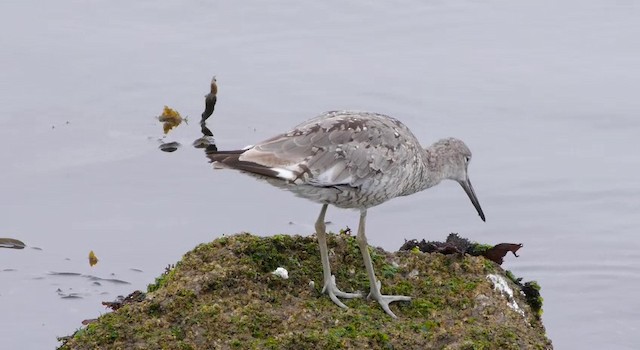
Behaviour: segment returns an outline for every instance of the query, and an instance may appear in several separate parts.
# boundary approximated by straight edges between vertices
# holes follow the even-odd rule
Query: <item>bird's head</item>
[[[439,141],[431,147],[437,156],[439,164],[442,170],[443,177],[447,179],[453,180],[459,183],[467,194],[482,220],[485,221],[485,217],[474,190],[469,179],[468,172],[468,167],[472,157],[471,151],[462,141],[454,138],[447,138]]]

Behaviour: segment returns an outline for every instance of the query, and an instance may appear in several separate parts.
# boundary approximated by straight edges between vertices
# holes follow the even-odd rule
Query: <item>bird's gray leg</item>
[[[335,277],[331,273],[326,237],[326,233],[325,216],[328,205],[324,203],[319,216],[315,224],[316,232],[318,239],[320,249],[323,272],[323,287],[322,292],[328,294],[333,302],[342,308],[348,308],[336,297],[347,298],[363,297],[361,293],[347,293],[338,289],[335,282]]]
[[[377,300],[387,314],[394,318],[398,317],[390,310],[389,305],[391,302],[398,301],[409,301],[412,299],[408,296],[392,295],[383,295],[381,292],[381,282],[376,279],[375,273],[372,262],[365,233],[366,209],[362,209],[361,211],[357,237],[357,241],[363,257],[364,262],[368,275],[370,283],[370,292],[368,297]]]

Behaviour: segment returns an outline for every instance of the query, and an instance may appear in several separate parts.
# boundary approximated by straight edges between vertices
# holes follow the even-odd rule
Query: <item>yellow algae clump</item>
[[[91,267],[92,267],[98,263],[98,259],[93,250],[91,250],[89,254],[89,263]]]
[[[186,118],[183,119],[179,113],[173,109],[167,106],[164,106],[163,112],[158,118],[159,121],[163,123],[163,128],[165,135],[171,130],[181,124],[183,120],[186,122]]]

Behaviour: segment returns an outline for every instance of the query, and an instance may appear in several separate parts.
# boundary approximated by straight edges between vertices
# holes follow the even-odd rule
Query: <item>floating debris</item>
[[[201,127],[202,137],[197,139],[192,143],[195,148],[211,150],[217,151],[217,146],[215,145],[215,141],[214,136],[210,129],[206,125],[206,120],[213,114],[217,100],[217,93],[218,89],[216,77],[213,76],[210,87],[210,93],[205,96],[205,109],[202,114],[200,123]]]
[[[89,263],[91,267],[95,266],[98,262],[99,261],[93,250],[91,250],[89,254]]]
[[[0,248],[20,249],[24,249],[26,246],[26,244],[19,240],[10,238],[0,238]]]
[[[181,147],[181,144],[178,142],[173,141],[175,142],[162,143],[159,145],[159,149],[165,152],[173,152],[177,150],[177,149]]]
[[[210,93],[205,96],[205,109],[200,117],[202,118],[200,124],[204,125],[207,119],[213,114],[216,102],[217,102],[217,93],[218,89],[216,77],[213,76],[210,87]]]
[[[158,118],[159,121],[163,123],[163,130],[166,135],[169,131],[178,126],[183,122],[187,123],[187,118],[183,118],[178,112],[173,109],[168,107],[169,106],[164,106],[163,112]]]

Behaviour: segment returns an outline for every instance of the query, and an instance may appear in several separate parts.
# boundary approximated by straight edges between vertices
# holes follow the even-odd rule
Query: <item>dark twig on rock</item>
[[[127,304],[132,303],[141,302],[146,298],[146,294],[138,290],[137,290],[126,296],[128,297],[118,296],[115,301],[109,302],[102,302],[103,306],[110,308],[115,311]]]
[[[517,257],[516,253],[518,249],[522,248],[523,244],[503,243],[498,244],[493,247],[470,242],[469,240],[461,237],[456,233],[451,233],[447,238],[445,242],[431,241],[419,241],[415,240],[406,241],[399,250],[404,251],[411,250],[416,248],[425,253],[438,253],[445,254],[464,253],[476,256],[482,256],[501,265],[505,255],[510,251]]]

